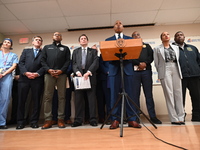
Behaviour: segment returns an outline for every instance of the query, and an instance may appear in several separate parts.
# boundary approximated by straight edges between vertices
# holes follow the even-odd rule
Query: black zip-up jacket
[[[45,45],[42,51],[42,60],[41,58],[42,65],[44,68],[46,72],[50,69],[56,70],[60,70],[64,73],[66,73],[68,67],[70,63],[70,51],[68,47],[61,44],[61,43],[57,45],[56,44],[54,41],[53,44],[47,45]]]
[[[146,64],[146,70],[151,70],[151,64],[153,61],[153,51],[150,45],[145,43],[143,43],[143,47],[139,57],[138,59],[134,59],[133,62],[133,66],[135,65],[139,65],[141,61],[142,62],[145,62]]]
[[[200,76],[200,55],[198,50],[195,46],[184,43],[185,45],[184,44],[184,48],[183,50],[180,46],[179,49],[180,55],[179,60],[181,68],[182,76],[185,77],[196,77]],[[172,44],[176,45],[178,44],[174,43]]]

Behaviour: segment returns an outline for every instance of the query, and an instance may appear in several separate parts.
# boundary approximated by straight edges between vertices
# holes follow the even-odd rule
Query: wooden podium
[[[128,54],[123,58],[124,60],[133,59],[138,59],[140,55],[142,48],[143,44],[142,43],[142,39],[117,39],[119,40],[109,41],[101,41],[100,44],[100,49],[102,56],[102,57],[104,61],[108,61],[119,60],[119,58],[114,54],[119,53],[119,49],[122,49],[122,53],[124,53]]]
[[[134,59],[138,59],[140,55],[142,48],[142,39],[117,39],[119,40],[110,41],[106,41],[100,42],[100,49],[102,57],[104,61],[112,61],[117,60],[120,62],[121,78],[121,87],[122,91],[119,95],[118,99],[114,105],[106,119],[100,128],[101,130],[113,111],[116,107],[120,100],[122,101],[121,108],[121,120],[120,133],[120,137],[123,137],[123,126],[124,108],[124,103],[125,99],[127,101],[129,100],[135,107],[138,111],[142,113],[147,120],[157,129],[157,128],[154,124],[144,113],[136,104],[128,95],[125,91],[124,84],[124,70],[123,61],[125,60]],[[137,117],[139,118],[139,116],[134,112]]]

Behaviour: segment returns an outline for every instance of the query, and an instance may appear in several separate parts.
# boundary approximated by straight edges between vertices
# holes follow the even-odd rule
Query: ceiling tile
[[[132,25],[141,24],[156,23],[156,25],[185,24],[184,23],[200,23],[200,0],[122,0],[100,0],[102,1],[96,0],[54,0],[0,0],[0,33],[9,34],[22,34],[26,32],[35,33],[45,33],[55,31],[62,31],[67,29],[82,28],[113,26],[114,22],[117,20],[121,20],[124,25]]]
[[[125,13],[113,14],[111,19],[112,25],[113,25],[116,20],[120,20],[122,21],[124,25],[130,25],[139,24],[154,23],[154,19],[157,13],[157,11],[150,11],[146,12],[141,12],[129,13]]]
[[[194,8],[192,7],[196,8],[199,7],[200,9],[200,0],[164,0],[162,5],[160,9],[162,10],[163,9],[168,9],[168,10],[173,9],[177,9],[190,8]]]
[[[193,22],[196,23],[200,23],[200,16]]]
[[[178,23],[180,24],[184,22],[185,23],[193,23],[199,15],[200,13],[200,9],[196,8],[196,9],[194,8],[192,9],[183,9],[169,10],[171,11],[167,10],[163,10],[159,11],[159,12],[155,20],[156,23],[159,24],[171,24]],[[183,11],[185,15],[186,13],[186,15],[183,16]]]
[[[27,2],[40,1],[42,0],[1,0],[3,4],[4,3],[14,3]]]
[[[0,12],[1,16],[0,14],[0,20],[17,20],[15,16],[3,5],[0,5]]]
[[[22,19],[38,18],[55,17],[59,16],[63,16],[58,5],[56,1],[48,1],[48,3],[47,5],[47,1],[37,1],[39,2],[20,3],[6,4],[7,8],[11,10],[12,10],[13,13],[17,18]]]
[[[60,31],[65,31],[68,26],[64,17],[57,17],[55,18],[50,18],[36,19],[26,20],[22,20],[22,21],[27,27],[28,28],[33,32],[37,32],[52,31],[58,31],[62,32]],[[41,25],[42,23],[42,27]]]
[[[109,25],[110,23],[110,16],[109,14],[105,15],[107,14],[103,15],[98,15],[84,16],[68,17],[66,17],[70,28],[82,28],[97,27],[104,27]]]
[[[144,11],[153,10],[158,10],[160,8],[162,1],[163,0],[122,0],[124,1],[120,0],[112,0],[112,8],[111,6],[112,13],[130,12]]]
[[[0,33],[13,33],[11,32],[16,33],[20,33],[29,32],[29,30],[19,21],[0,21],[0,25],[1,25],[0,29]]]
[[[105,14],[110,13],[110,1],[108,0],[102,0],[98,1],[90,0],[76,0],[70,1],[62,0],[58,0],[60,7],[65,16],[84,16],[88,15]]]

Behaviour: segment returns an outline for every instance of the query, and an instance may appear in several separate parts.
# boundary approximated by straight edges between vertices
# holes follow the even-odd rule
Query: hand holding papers
[[[91,87],[89,76],[87,80],[86,81],[84,77],[74,77],[73,79],[75,90],[88,89],[92,88]]]

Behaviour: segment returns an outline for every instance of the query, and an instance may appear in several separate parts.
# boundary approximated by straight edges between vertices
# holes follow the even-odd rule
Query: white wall
[[[149,39],[159,39],[162,32],[165,31],[169,32],[172,40],[174,35],[177,31],[183,31],[186,37],[186,38],[190,36],[200,36],[200,24],[183,24],[185,25],[181,25],[159,26],[139,27],[125,28],[124,30],[124,34],[131,36],[132,32],[136,31],[140,32],[141,36],[142,37],[144,42]],[[64,32],[62,33],[63,39],[62,43],[67,45],[69,46],[74,44],[78,45],[78,38],[82,33],[86,34],[89,38],[90,43],[99,45],[99,41],[103,41],[107,38],[113,35],[114,33],[113,29],[102,29],[100,30],[94,30],[80,31]],[[41,35],[44,41],[43,44],[44,45],[52,43],[52,37],[53,33],[48,33],[44,34],[40,33],[42,34],[34,34],[22,35],[8,36],[12,39],[14,43],[13,48],[13,52],[17,53],[19,57],[20,55],[22,50],[26,47],[31,46],[31,38],[36,35]],[[162,85],[154,85],[153,87],[153,91],[156,108],[156,111],[157,115],[161,115],[168,114],[163,93],[161,86]],[[186,106],[186,113],[191,114],[191,101],[189,96],[187,93]],[[141,110],[142,110],[146,113],[147,113],[146,108],[145,101],[143,93],[142,92],[141,99]],[[19,38],[24,38],[26,37],[30,38],[29,43],[30,44],[24,44],[20,45],[18,42],[19,42]],[[200,47],[197,48],[200,50]],[[88,45],[91,46],[93,45]]]

